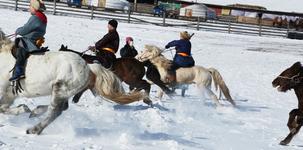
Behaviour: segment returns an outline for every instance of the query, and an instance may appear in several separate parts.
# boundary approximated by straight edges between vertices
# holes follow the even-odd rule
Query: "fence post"
[[[95,6],[91,5],[91,19],[95,18],[94,17],[94,7]]]
[[[197,20],[197,30],[199,30],[200,26],[200,17],[198,17]]]
[[[53,15],[57,14],[56,13],[56,0],[54,0]]]
[[[129,8],[128,13],[128,23],[130,23],[131,12],[131,8]]]
[[[259,36],[263,35],[262,34],[262,21],[263,20],[259,19]]]
[[[230,35],[231,31],[231,23],[229,19],[228,28],[228,32]]]
[[[18,0],[15,0],[15,11],[19,10],[18,9]]]
[[[166,12],[164,10],[162,14],[163,16],[163,26],[166,26],[165,20],[166,16]]]

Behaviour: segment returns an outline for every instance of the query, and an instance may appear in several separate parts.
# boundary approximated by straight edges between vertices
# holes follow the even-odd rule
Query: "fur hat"
[[[133,41],[133,38],[131,37],[126,37],[126,43],[130,42],[128,41]]]
[[[107,23],[110,24],[112,27],[117,28],[118,24],[118,22],[114,19],[111,20]]]
[[[191,36],[187,31],[182,31],[184,32],[180,32],[180,37],[183,39],[190,40]]]
[[[37,12],[38,10],[41,11],[45,11],[46,9],[46,8],[43,1],[41,0],[30,0],[30,7],[34,8]]]

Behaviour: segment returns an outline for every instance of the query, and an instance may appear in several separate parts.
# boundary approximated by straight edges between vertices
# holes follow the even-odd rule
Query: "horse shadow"
[[[176,135],[172,135],[165,133],[160,132],[156,133],[152,133],[148,131],[144,131],[144,133],[138,135],[141,140],[149,141],[150,140],[162,140],[160,141],[166,140],[166,141],[170,140],[175,141],[181,144],[186,146],[195,147],[199,149],[204,149],[204,147],[199,143],[191,141],[193,140],[188,140],[183,138],[180,136]],[[198,137],[196,139],[202,140],[206,140],[209,138],[202,137]]]
[[[159,104],[153,104],[153,107],[144,105],[135,105],[137,106],[131,105],[115,105],[113,106],[114,110],[121,111],[137,111],[146,110],[152,108],[156,108],[162,111],[169,111],[171,110],[167,108],[163,106],[162,106]]]

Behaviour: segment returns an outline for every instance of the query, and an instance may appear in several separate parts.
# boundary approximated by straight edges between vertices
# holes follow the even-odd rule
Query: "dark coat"
[[[21,27],[16,30],[16,35],[20,35],[22,36],[21,38],[24,42],[25,43],[24,48],[26,51],[31,52],[39,49],[36,45],[36,41],[41,38],[43,38],[46,32],[47,20],[46,16],[41,12],[36,12],[36,14],[32,14],[32,15],[24,26]]]
[[[195,62],[192,56],[191,55],[191,42],[188,40],[180,39],[182,40],[175,40],[168,43],[165,47],[166,48],[175,47],[176,49],[176,53],[173,60],[176,70],[179,67],[191,67],[195,65]],[[185,53],[187,56],[180,55],[180,53]]]
[[[115,53],[118,51],[119,45],[119,36],[116,30],[108,32],[106,35],[104,35],[102,39],[98,41],[95,45],[95,48],[100,51],[104,48],[108,48],[112,49]]]
[[[127,57],[134,58],[138,53],[134,46],[131,46],[127,44],[126,43],[124,47],[120,49],[120,54],[122,58]]]

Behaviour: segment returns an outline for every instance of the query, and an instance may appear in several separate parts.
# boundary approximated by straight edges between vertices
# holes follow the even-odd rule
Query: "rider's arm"
[[[164,47],[167,48],[174,47],[178,45],[178,40],[175,40],[170,42]]]
[[[24,24],[24,26],[18,28],[15,33],[16,35],[20,35],[23,36],[28,34],[35,30],[39,25],[39,24],[38,20],[39,21],[37,17],[33,15],[33,17],[32,15],[26,24]]]

